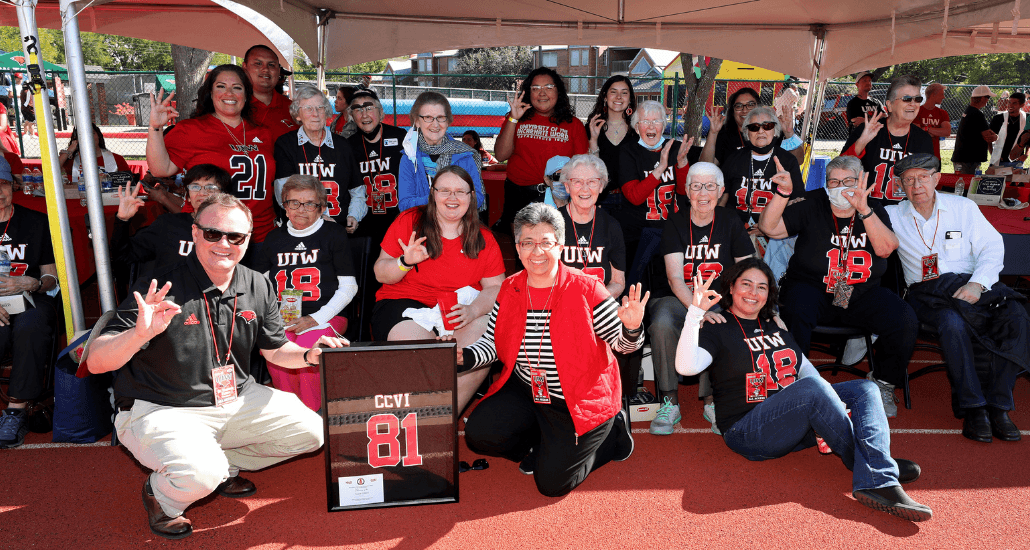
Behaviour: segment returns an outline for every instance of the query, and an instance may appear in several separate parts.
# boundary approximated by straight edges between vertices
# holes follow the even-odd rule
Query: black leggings
[[[506,179],[504,183],[504,197],[503,210],[497,226],[495,226],[497,231],[514,236],[512,232],[512,223],[518,211],[531,203],[544,201],[545,193],[541,190],[542,186],[537,185],[525,186],[520,186],[511,181]]]
[[[521,461],[533,448],[536,455],[534,477],[539,492],[545,496],[558,497],[567,494],[586,479],[589,473],[612,460],[615,448],[616,433],[612,428],[614,417],[600,424],[588,432],[577,437],[571,415],[564,400],[553,399],[550,405],[534,403],[529,386],[512,373],[508,381],[497,393],[482,401],[475,409],[466,423],[465,438],[469,448],[479,454],[502,457],[516,462]]]

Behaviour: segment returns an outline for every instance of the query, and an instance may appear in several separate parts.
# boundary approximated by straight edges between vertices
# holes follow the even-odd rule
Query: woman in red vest
[[[466,443],[474,452],[521,461],[520,472],[533,475],[541,495],[558,497],[567,494],[596,469],[610,461],[628,459],[633,449],[628,416],[621,407],[621,386],[618,366],[611,349],[628,354],[643,345],[642,317],[648,296],[640,297],[640,285],[632,287],[620,306],[598,279],[560,262],[565,233],[564,220],[557,210],[542,203],[532,203],[516,213],[513,230],[524,270],[504,280],[489,318],[487,332],[475,343],[459,351],[458,361],[465,370],[481,368],[499,360],[505,365],[502,375],[492,386],[466,423]]]

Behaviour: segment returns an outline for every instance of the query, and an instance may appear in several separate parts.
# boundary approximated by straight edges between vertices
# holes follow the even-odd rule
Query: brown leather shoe
[[[173,518],[166,515],[154,495],[150,482],[149,475],[142,489],[142,499],[146,510],[151,531],[155,534],[170,539],[182,539],[192,534],[192,522],[183,516]]]
[[[256,486],[250,481],[238,475],[231,477],[216,488],[215,492],[220,495],[232,498],[239,498],[249,496],[256,492]]]

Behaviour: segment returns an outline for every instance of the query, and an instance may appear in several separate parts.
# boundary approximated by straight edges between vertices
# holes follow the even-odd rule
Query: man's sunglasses
[[[472,470],[484,470],[489,468],[489,465],[486,459],[477,459],[470,465],[465,461],[459,461],[459,473],[463,473]]]
[[[746,127],[749,131],[754,132],[761,130],[769,131],[774,129],[777,123],[769,121],[762,123],[752,123],[747,125]]]
[[[207,228],[194,224],[199,229],[200,229],[205,240],[209,242],[216,243],[220,241],[224,236],[230,245],[242,245],[246,240],[250,233],[246,233],[224,232],[220,230],[209,228]]]

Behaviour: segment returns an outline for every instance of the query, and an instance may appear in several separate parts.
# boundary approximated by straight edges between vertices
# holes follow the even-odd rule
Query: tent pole
[[[81,166],[86,185],[87,202],[101,306],[103,312],[115,310],[116,303],[108,251],[108,243],[97,161],[97,151],[94,137],[91,131],[82,131],[92,123],[84,66],[78,22],[75,13],[75,3],[71,0],[61,0],[61,11],[67,63],[69,72],[69,82],[73,92],[73,105],[78,136]]]
[[[316,66],[317,75],[316,78],[316,83],[319,90],[326,90],[325,76],[327,41],[327,27],[332,13],[328,11],[324,11],[317,19],[317,38],[318,46]]]
[[[820,29],[812,31],[815,35],[812,72],[809,81],[809,93],[806,95],[804,113],[805,111],[805,119],[803,123],[802,136],[807,139],[812,121],[813,104],[816,100],[815,92],[818,90],[817,79],[823,56],[825,36],[825,29]],[[815,139],[813,132],[812,142],[814,146]]]
[[[27,66],[36,65],[36,71],[26,71],[22,85],[27,85],[38,76],[40,88],[34,90],[34,100],[39,126],[41,157],[50,230],[63,298],[62,303],[66,321],[66,329],[70,341],[73,334],[86,328],[82,307],[71,233],[62,183],[53,121],[42,71],[37,68],[44,63],[40,54],[38,32],[35,17],[36,0],[16,0],[17,14]]]

